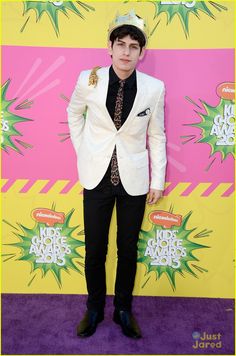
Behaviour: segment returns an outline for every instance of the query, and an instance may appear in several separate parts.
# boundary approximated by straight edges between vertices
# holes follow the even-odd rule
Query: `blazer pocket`
[[[151,112],[150,108],[147,108],[136,115],[141,118],[143,117],[147,117],[150,116]]]

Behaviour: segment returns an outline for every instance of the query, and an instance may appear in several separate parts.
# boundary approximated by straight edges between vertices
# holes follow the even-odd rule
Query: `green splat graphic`
[[[175,16],[177,15],[182,25],[186,37],[189,36],[189,16],[191,13],[200,19],[200,11],[212,18],[215,19],[215,17],[211,11],[208,7],[208,3],[214,6],[219,11],[228,9],[226,7],[218,3],[211,1],[207,2],[203,1],[190,1],[178,2],[172,1],[174,2],[168,1],[151,1],[155,6],[155,18],[162,13],[166,13],[167,17],[167,24],[169,25]]]
[[[16,98],[9,100],[6,99],[7,92],[10,82],[10,78],[2,85],[1,102],[1,124],[2,130],[1,143],[1,147],[4,151],[8,152],[8,147],[19,153],[22,151],[17,147],[16,142],[13,141],[13,138],[17,137],[21,137],[22,135],[15,127],[16,124],[23,122],[32,121],[32,120],[13,114],[10,110],[10,106],[17,100]],[[32,146],[19,140],[17,142],[26,148]],[[23,108],[25,107],[19,105],[18,108]]]
[[[223,99],[221,98],[220,104],[215,107],[211,106],[205,102],[201,101],[203,107],[206,113],[204,114],[196,110],[197,114],[201,117],[202,121],[198,123],[190,124],[185,125],[195,127],[201,129],[201,135],[203,137],[195,142],[199,143],[206,143],[210,145],[211,149],[211,156],[218,152],[221,152],[222,162],[230,154],[234,156],[234,149],[235,133],[234,129],[235,121],[234,102],[230,100]]]
[[[225,10],[226,12],[227,7],[219,3],[212,1],[153,1],[148,1],[153,4],[155,8],[154,19],[158,18],[160,14],[164,13],[167,17],[167,25],[169,25],[176,15],[180,21],[186,37],[190,36],[189,35],[189,18],[190,14],[195,15],[200,20],[200,13],[203,12],[208,16],[215,20],[215,16],[210,9],[209,6],[210,5],[219,11]],[[151,31],[150,36],[154,33],[159,23],[159,21],[155,26],[153,30]],[[124,2],[130,2],[128,0]],[[140,0],[137,1],[140,2]]]
[[[83,258],[81,254],[77,251],[77,248],[84,246],[84,242],[72,237],[72,233],[79,227],[79,225],[72,227],[70,225],[70,221],[74,211],[73,208],[65,217],[65,221],[63,223],[55,223],[53,227],[49,227],[44,223],[40,222],[36,222],[35,226],[31,229],[20,224],[18,224],[22,232],[14,232],[14,234],[22,241],[11,244],[6,244],[8,245],[17,247],[21,249],[21,256],[16,258],[16,260],[29,262],[32,266],[31,273],[35,272],[38,268],[42,273],[42,277],[45,277],[50,270],[61,289],[62,284],[61,277],[61,271],[63,270],[69,273],[70,270],[73,270],[83,275],[83,274],[78,265],[83,266],[83,263],[76,261],[79,257],[79,259]],[[53,239],[59,239],[59,242],[50,244]],[[80,231],[77,235],[83,235],[84,231]],[[35,277],[34,275],[29,285]],[[48,258],[53,261],[49,262]],[[40,261],[44,259],[44,263]],[[44,242],[41,241],[45,238]]]
[[[62,13],[69,18],[68,11],[72,12],[77,15],[84,20],[84,16],[75,4],[79,5],[80,7],[86,11],[90,11],[90,10],[94,11],[93,7],[81,1],[38,1],[37,2],[31,1],[24,1],[24,9],[23,16],[31,10],[34,10],[36,13],[36,21],[39,21],[43,14],[46,13],[50,20],[57,36],[59,35],[58,13]],[[27,22],[29,17],[26,22],[23,26],[21,31],[23,31]]]
[[[143,263],[146,268],[146,275],[153,271],[156,275],[156,279],[158,279],[163,275],[167,276],[173,290],[176,289],[175,277],[177,272],[184,276],[184,272],[188,272],[193,276],[197,278],[197,276],[193,269],[193,267],[202,272],[207,270],[195,265],[190,266],[190,263],[200,260],[192,254],[196,249],[209,248],[207,246],[196,243],[189,240],[190,236],[196,228],[191,229],[187,229],[187,224],[193,212],[189,212],[182,220],[181,226],[173,226],[167,230],[160,225],[152,224],[151,230],[147,231],[141,230],[138,246],[138,262]],[[178,244],[178,249],[173,252],[171,246],[161,247],[159,244],[166,242],[168,238],[161,241],[160,235],[164,235],[168,233],[170,244]],[[207,237],[211,231],[203,230],[203,231],[192,237]]]

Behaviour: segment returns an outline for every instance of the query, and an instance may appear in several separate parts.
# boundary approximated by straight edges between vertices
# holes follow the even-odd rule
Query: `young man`
[[[106,289],[105,264],[107,249],[109,227],[113,209],[116,202],[117,222],[117,254],[118,258],[115,284],[114,311],[113,320],[120,325],[124,334],[129,337],[140,338],[141,332],[132,312],[132,293],[135,279],[137,258],[137,244],[144,213],[147,196],[149,204],[154,204],[161,198],[164,187],[166,160],[164,122],[164,86],[163,82],[136,70],[136,66],[143,57],[147,41],[147,32],[145,22],[132,11],[128,14],[123,16],[117,16],[110,25],[108,51],[112,60],[111,68],[97,68],[81,73],[67,110],[71,137],[76,152],[80,182],[84,188],[84,217],[86,254],[85,259],[85,273],[88,292],[87,310],[77,329],[77,335],[83,337],[92,335],[96,330],[97,324],[103,320],[105,303]]]

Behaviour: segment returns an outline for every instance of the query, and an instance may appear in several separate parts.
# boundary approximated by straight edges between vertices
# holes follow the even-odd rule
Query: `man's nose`
[[[130,54],[130,50],[129,46],[125,46],[124,51],[125,55],[129,55]]]

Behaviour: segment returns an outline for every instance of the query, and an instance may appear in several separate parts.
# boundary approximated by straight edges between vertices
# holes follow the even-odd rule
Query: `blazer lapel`
[[[143,83],[141,76],[139,71],[136,70],[137,80],[137,91],[133,105],[131,110],[126,120],[119,130],[120,131],[122,131],[126,129],[126,126],[127,128],[138,113],[141,106],[142,100],[142,98],[145,92],[145,83]]]
[[[106,101],[108,89],[109,81],[109,67],[102,67],[98,72],[99,79],[98,82],[96,89],[97,91],[97,101],[100,102],[100,107],[102,111],[104,114],[104,116],[112,128],[116,131],[116,128],[112,119],[113,118],[111,118],[106,106]]]

